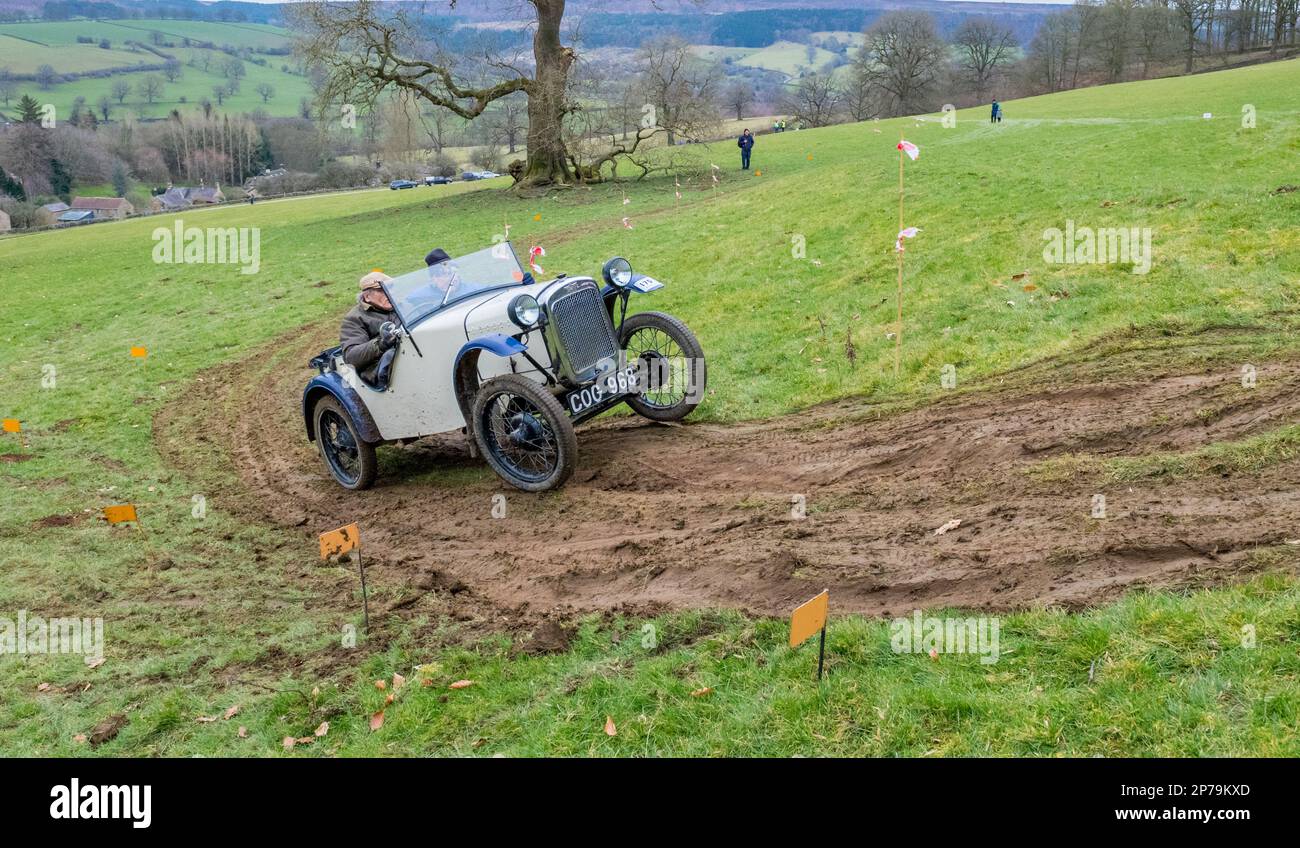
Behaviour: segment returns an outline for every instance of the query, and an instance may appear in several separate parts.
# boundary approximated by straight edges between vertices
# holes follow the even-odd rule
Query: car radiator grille
[[[611,324],[598,290],[592,285],[585,285],[551,302],[550,309],[564,353],[567,357],[568,370],[575,375],[583,374],[603,358],[617,360],[618,351]]]

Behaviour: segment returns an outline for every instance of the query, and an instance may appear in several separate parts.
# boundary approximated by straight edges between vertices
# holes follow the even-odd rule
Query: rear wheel
[[[332,395],[325,395],[317,401],[313,413],[316,441],[321,454],[331,474],[340,485],[351,490],[361,490],[369,488],[377,476],[377,459],[374,445],[361,439],[356,426],[346,409]]]
[[[666,422],[681,420],[701,402],[706,387],[707,375],[702,348],[691,330],[676,317],[658,312],[643,312],[631,316],[623,323],[620,342],[629,364],[638,363],[644,383],[644,392],[628,398],[627,403],[637,413],[652,420]]]
[[[507,482],[523,491],[538,492],[558,487],[566,481],[576,466],[577,442],[572,423],[557,399],[542,386],[524,376],[511,374],[495,378],[482,385],[475,396],[472,413],[472,429],[479,449],[494,471]]]

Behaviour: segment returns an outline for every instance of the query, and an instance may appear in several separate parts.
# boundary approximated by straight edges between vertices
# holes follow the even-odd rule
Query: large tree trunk
[[[574,177],[568,160],[562,133],[567,77],[574,58],[572,51],[560,43],[560,27],[565,5],[564,0],[532,0],[537,12],[538,26],[534,37],[535,77],[527,86],[528,108],[527,161],[519,182],[520,186],[539,186],[573,183]]]

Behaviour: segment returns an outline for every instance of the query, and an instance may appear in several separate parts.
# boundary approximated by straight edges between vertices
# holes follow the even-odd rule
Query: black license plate
[[[577,416],[590,409],[601,405],[613,399],[636,393],[638,389],[638,364],[632,363],[599,379],[588,386],[571,391],[565,396],[563,402],[571,416]]]

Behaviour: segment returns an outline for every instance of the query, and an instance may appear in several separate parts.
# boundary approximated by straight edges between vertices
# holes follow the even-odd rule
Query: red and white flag
[[[895,247],[896,251],[900,252],[904,251],[903,239],[909,239],[913,238],[921,231],[915,227],[907,227],[899,232],[896,241]]]
[[[905,153],[911,160],[915,161],[919,156],[919,148],[914,144],[905,140],[900,140],[896,147],[899,150]]]
[[[628,217],[624,217],[622,220],[623,227],[630,230],[634,228],[633,227]]]
[[[532,246],[529,252],[529,265],[533,272],[539,276],[544,275],[544,271],[541,266],[537,263],[537,259],[546,255],[544,248],[540,246]]]

